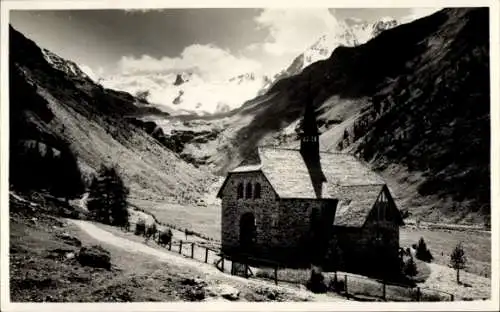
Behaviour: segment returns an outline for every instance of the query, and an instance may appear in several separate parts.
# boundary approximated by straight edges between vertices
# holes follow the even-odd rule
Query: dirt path
[[[188,259],[172,252],[162,251],[134,241],[125,238],[119,237],[107,231],[102,229],[91,223],[86,221],[68,219],[96,240],[124,249],[129,252],[134,252],[152,256],[180,267],[184,267],[188,270],[200,271],[207,275],[210,279],[215,279],[235,286],[244,284],[256,288],[262,287],[274,289],[294,296],[297,298],[306,298],[313,301],[344,301],[347,299],[331,294],[315,294],[306,290],[302,290],[279,285],[277,286],[269,282],[247,279],[236,276],[229,275],[221,272],[212,265],[198,262],[194,260]]]

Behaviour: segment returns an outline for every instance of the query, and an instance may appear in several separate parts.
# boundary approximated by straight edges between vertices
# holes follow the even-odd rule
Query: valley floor
[[[87,221],[61,218],[42,211],[31,202],[11,196],[10,240],[11,300],[15,302],[45,301],[68,302],[141,301],[183,301],[226,300],[221,297],[220,292],[228,289],[239,293],[237,300],[242,301],[342,301],[346,299],[335,294],[314,294],[304,289],[281,283],[277,286],[265,280],[247,279],[220,272],[213,266],[213,257],[207,264],[187,258],[183,249],[183,256],[150,243],[145,244],[143,238],[117,228]],[[488,267],[490,233],[471,234],[466,231],[458,233],[446,231],[416,229],[408,228],[401,231],[401,246],[409,246],[423,236],[435,258],[435,263],[429,263],[430,275],[419,286],[448,292],[455,295],[456,300],[465,299],[481,299],[490,297],[491,280],[487,277],[461,271],[461,286],[456,283],[454,270],[446,266],[448,246],[453,246],[455,240],[463,240],[466,236],[474,241],[464,246],[471,263],[482,262]],[[182,225],[193,230],[198,230],[198,220],[208,225],[209,216],[218,211],[213,207],[191,207],[192,213],[181,214],[181,205],[169,210],[170,205],[163,203],[156,208],[163,213],[156,217],[161,221],[180,220]],[[60,236],[74,236],[83,246],[100,245],[111,253],[112,270],[97,269],[81,266],[74,256],[80,248]],[[190,219],[193,212],[204,209],[204,213],[199,214],[200,218]],[[201,243],[200,237],[188,236],[188,241]],[[210,228],[215,230],[207,235],[216,233],[218,224],[212,222]],[[175,231],[178,239],[185,239],[180,231]]]
[[[445,266],[449,264],[450,255],[454,247],[459,243],[463,244],[468,261],[465,271],[483,277],[489,278],[491,275],[491,233],[487,231],[467,230],[466,228],[454,230],[447,229],[417,228],[413,226],[405,226],[400,229],[400,245],[405,248],[418,243],[419,239],[423,237],[434,258],[435,263]],[[141,200],[135,200],[134,204],[145,211],[154,215],[161,222],[169,224],[174,224],[182,228],[187,228],[195,231],[219,241],[221,233],[220,224],[221,213],[220,210],[220,205],[212,204],[205,207],[189,206],[160,202]]]
[[[119,237],[87,221],[60,218],[42,213],[37,213],[36,208],[29,212],[20,212],[19,203],[11,206],[10,227],[10,290],[12,302],[87,302],[204,301],[339,301],[346,300],[334,295],[317,295],[308,291],[284,286],[276,286],[270,282],[246,279],[221,273],[212,264],[203,264],[183,257],[172,252],[158,250],[142,243]],[[74,258],[80,248],[74,241],[80,242],[82,246],[100,245],[110,253],[112,266],[110,270],[83,266]]]
[[[125,250],[128,253],[134,253],[153,258],[159,261],[165,262],[170,266],[175,266],[179,271],[188,272],[203,280],[209,285],[225,283],[240,290],[247,300],[255,301],[256,298],[252,298],[250,294],[257,292],[263,288],[272,291],[281,293],[282,298],[278,301],[343,301],[346,299],[330,294],[326,295],[316,294],[306,291],[284,286],[276,286],[269,282],[252,280],[226,274],[217,270],[213,264],[207,264],[201,263],[195,260],[188,259],[174,252],[164,251],[151,247],[139,242],[120,237],[89,222],[80,220],[69,220],[76,226],[108,248],[111,246]]]

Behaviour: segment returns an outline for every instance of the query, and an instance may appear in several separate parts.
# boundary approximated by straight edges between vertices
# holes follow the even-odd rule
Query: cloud
[[[269,31],[269,36],[265,43],[262,44],[262,48],[267,52],[276,55],[282,55],[290,53],[299,53],[317,40],[322,35],[326,33],[331,33],[340,27],[337,20],[327,8],[293,9],[272,9],[264,9],[255,19],[260,28],[267,28]]]
[[[401,22],[405,23],[413,21],[432,14],[442,9],[443,8],[435,7],[420,7],[416,8],[411,8],[410,10],[410,14],[406,15],[407,16],[402,17]]]
[[[130,74],[159,73],[164,73],[180,71],[192,71],[209,80],[225,80],[240,74],[248,72],[253,72],[260,69],[261,65],[257,61],[241,56],[236,56],[225,50],[213,45],[208,45],[194,44],[185,48],[179,57],[168,57],[156,58],[146,55],[137,58],[126,56],[122,57],[118,64],[119,69],[123,74],[132,75]]]

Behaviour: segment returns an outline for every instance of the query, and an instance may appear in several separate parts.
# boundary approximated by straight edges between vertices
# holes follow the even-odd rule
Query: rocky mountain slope
[[[257,144],[298,145],[296,131],[307,97],[311,95],[321,127],[321,145],[324,150],[343,150],[354,153],[369,163],[386,178],[401,208],[416,216],[435,221],[488,222],[490,205],[490,167],[489,67],[488,10],[483,8],[465,8],[461,9],[445,9],[427,17],[385,31],[367,43],[354,47],[337,47],[328,59],[315,62],[297,74],[280,80],[264,94],[249,101],[239,108],[223,115],[199,118],[204,121],[225,123],[225,128],[216,139],[217,144],[207,144],[202,147],[207,163],[211,163],[222,173],[235,166],[245,157],[252,154]]]
[[[130,123],[126,117],[140,116],[144,114],[164,116],[168,115],[146,105],[128,93],[109,90],[95,83],[72,62],[61,58],[47,50],[43,50],[10,26],[10,180],[12,189],[24,186],[36,176],[41,180],[31,187],[44,188],[47,178],[67,169],[76,174],[61,177],[66,184],[76,184],[80,173],[83,177],[83,184],[87,183],[102,163],[114,164],[118,169],[126,184],[130,188],[132,197],[165,199],[181,202],[195,202],[204,189],[211,182],[209,173],[184,161],[146,132]],[[49,162],[56,155],[68,155],[66,164]],[[49,164],[53,165],[46,173]]]

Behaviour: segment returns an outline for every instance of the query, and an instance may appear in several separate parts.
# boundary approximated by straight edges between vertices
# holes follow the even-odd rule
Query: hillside
[[[432,15],[385,31],[365,44],[354,47],[337,47],[328,59],[315,62],[297,74],[280,80],[266,93],[246,102],[242,107],[222,115],[200,118],[214,124],[224,122],[225,128],[215,140],[203,145],[197,145],[197,151],[203,151],[204,160],[223,174],[253,152],[258,144],[274,144],[292,146],[298,144],[295,129],[299,122],[307,96],[311,95],[321,127],[321,145],[324,150],[343,150],[354,153],[383,175],[394,193],[400,208],[430,221],[487,223],[489,218],[489,145],[490,139],[489,116],[489,61],[488,8],[465,8],[461,9],[445,9]]]
[[[150,198],[170,200],[178,202],[195,202],[211,181],[210,173],[185,162],[154,138],[140,128],[133,125],[125,117],[153,114],[159,116],[169,115],[141,103],[130,94],[106,89],[95,83],[73,63],[38,47],[34,42],[28,39],[11,27],[10,32],[10,174],[11,188],[33,187],[39,189],[53,187],[47,184],[48,180],[61,180],[67,185],[78,185],[80,173],[83,177],[84,187],[102,163],[110,163],[117,166],[126,184],[130,189],[132,198]],[[67,155],[65,163],[51,163],[54,155]],[[69,172],[66,177],[58,172]],[[28,175],[37,178],[27,179]],[[40,180],[33,184],[31,180]]]

